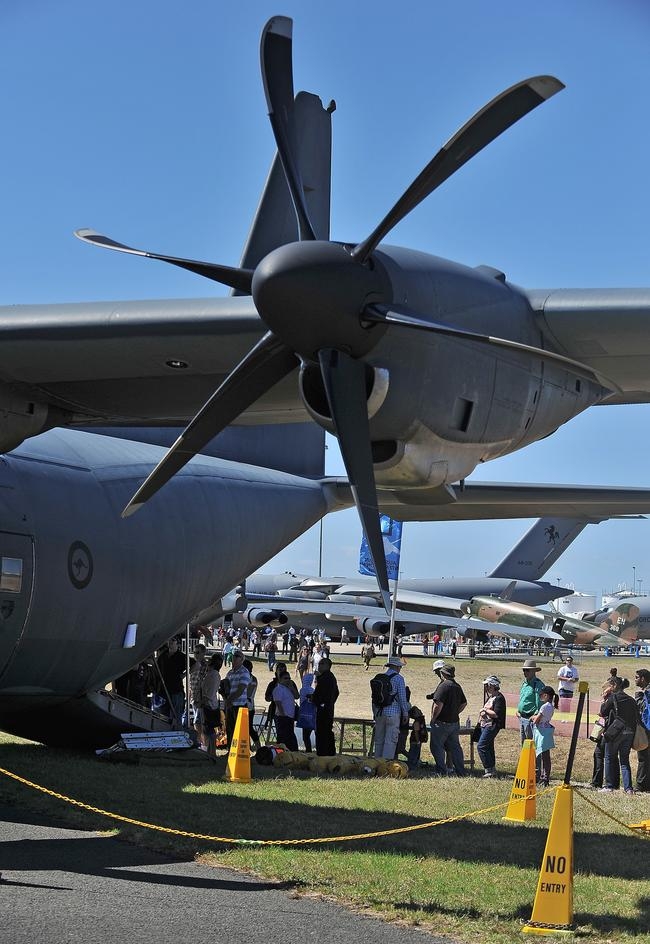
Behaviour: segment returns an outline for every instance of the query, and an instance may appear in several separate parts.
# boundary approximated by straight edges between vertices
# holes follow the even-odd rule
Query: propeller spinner
[[[236,367],[198,413],[126,506],[124,517],[136,511],[216,435],[296,367],[299,360],[318,363],[333,423],[387,611],[391,606],[374,476],[366,396],[366,365],[363,358],[376,345],[391,321],[397,321],[388,279],[373,252],[391,229],[458,169],[515,122],[565,86],[550,75],[530,78],[504,91],[469,120],[433,158],[371,234],[351,250],[336,242],[318,241],[308,214],[297,156],[292,65],[292,20],[280,16],[270,19],[262,32],[260,53],[262,77],[275,142],[296,213],[300,241],[275,249],[251,271],[142,251],[114,241],[91,230],[78,230],[76,236],[95,245],[164,261],[252,295],[260,317],[269,330]],[[410,324],[405,316],[399,324],[421,330],[414,312]]]

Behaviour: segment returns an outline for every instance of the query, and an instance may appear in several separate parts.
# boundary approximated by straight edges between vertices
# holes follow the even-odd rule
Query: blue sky
[[[267,18],[277,13],[294,17],[295,85],[335,101],[331,235],[350,240],[363,239],[445,140],[497,92],[537,72],[557,75],[568,87],[478,155],[392,232],[389,240],[472,265],[487,263],[503,269],[510,280],[528,287],[649,285],[650,6],[643,0],[548,0],[543,4],[513,0],[391,3],[366,0],[327,3],[195,0],[116,0],[109,4],[75,0],[5,0],[0,6],[0,68],[3,139],[1,163],[0,304],[204,296],[219,289],[181,270],[87,248],[72,237],[73,229],[88,225],[138,247],[236,265],[274,151],[259,74],[258,34]],[[594,408],[543,443],[482,468],[476,479],[649,486],[645,457],[649,407]],[[401,566],[406,576],[481,574],[499,560],[528,522],[407,525]],[[650,521],[609,523],[589,528],[548,576],[597,592],[631,581],[633,566],[650,590]],[[354,572],[361,533],[353,512],[346,512],[324,522],[324,571]],[[318,534],[315,529],[264,569],[315,570]],[[328,471],[343,469],[331,442]]]

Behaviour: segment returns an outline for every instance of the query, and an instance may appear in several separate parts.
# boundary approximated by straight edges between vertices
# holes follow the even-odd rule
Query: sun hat
[[[483,685],[489,685],[500,688],[501,682],[499,678],[495,675],[490,675],[483,680]]]
[[[438,660],[434,665],[434,671],[441,674],[451,678],[455,675],[455,666],[441,660]]]
[[[391,656],[384,664],[385,667],[402,668],[406,663],[402,659],[396,656]]]
[[[522,670],[529,669],[533,670],[535,672],[541,671],[542,666],[538,666],[535,660],[528,659],[524,662],[522,666]]]
[[[432,668],[434,672],[435,672],[442,669],[443,668],[445,664],[444,660],[440,659],[434,662]]]

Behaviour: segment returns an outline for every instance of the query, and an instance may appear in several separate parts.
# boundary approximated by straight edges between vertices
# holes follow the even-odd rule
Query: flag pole
[[[389,638],[388,651],[390,657],[395,653],[393,649],[394,639],[395,615],[397,603],[397,594],[399,575],[399,564],[394,585],[390,619]]]

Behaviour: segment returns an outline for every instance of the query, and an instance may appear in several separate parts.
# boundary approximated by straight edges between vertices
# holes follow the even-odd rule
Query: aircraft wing
[[[412,591],[401,589],[398,585],[397,594],[397,603],[406,606],[415,610],[420,609],[429,613],[450,613],[461,617],[462,613],[460,606],[461,602],[458,598],[450,597],[422,592]],[[347,595],[357,594],[364,597],[375,597],[380,604],[380,596],[374,578],[369,578],[375,584],[365,585],[355,581],[340,585],[329,598],[334,599],[339,595]]]
[[[509,625],[498,623],[493,623],[476,619],[466,620],[468,624],[468,629],[477,629],[486,632],[491,636],[512,638],[525,640],[534,639],[546,639],[556,641],[562,641],[563,637],[558,633],[551,630],[539,628],[535,629],[513,625]],[[464,635],[461,627],[456,631]]]
[[[379,486],[378,495],[380,511],[400,521],[438,521],[525,518],[548,516],[574,518],[600,518],[635,515],[650,513],[650,489],[640,488],[542,484],[474,482],[467,481],[458,485],[426,489],[391,489]]]
[[[396,621],[403,623],[416,623],[425,626],[448,626],[454,628],[463,636],[469,629],[476,629],[492,635],[506,636],[516,638],[544,638],[556,640],[563,639],[560,635],[549,630],[531,630],[527,628],[483,621],[475,618],[459,617],[446,613],[445,614],[398,609],[394,612]],[[253,603],[264,602],[271,608],[288,614],[293,613],[308,615],[322,615],[345,621],[352,621],[356,619],[371,618],[379,620],[389,620],[383,607],[363,606],[332,600],[323,601],[303,600],[297,601],[275,596],[269,596],[260,601],[261,595],[255,595],[255,599],[248,602]],[[417,596],[427,596],[425,593]]]
[[[265,331],[250,296],[241,297],[39,305],[0,306],[0,375],[17,393],[57,409],[78,424],[185,425]],[[309,419],[300,399],[293,372],[262,397],[238,422],[303,422]]]
[[[620,388],[601,402],[606,403],[650,403],[650,334],[647,329],[650,304],[650,292],[647,288],[621,289],[560,289],[523,291],[549,344],[563,354],[580,361],[615,383]]]

